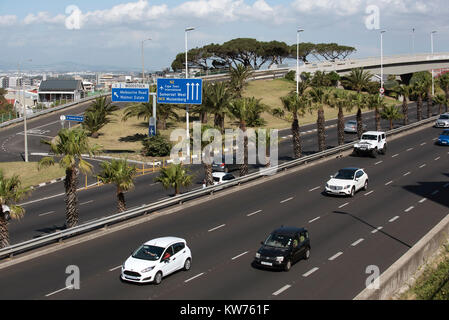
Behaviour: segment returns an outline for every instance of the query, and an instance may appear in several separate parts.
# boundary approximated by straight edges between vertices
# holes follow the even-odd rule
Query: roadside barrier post
[[[145,172],[145,165],[146,164],[142,163],[142,173],[144,176]]]
[[[85,175],[85,187],[87,190],[87,175]]]
[[[156,171],[155,170],[155,163],[153,159],[153,168],[152,172]]]

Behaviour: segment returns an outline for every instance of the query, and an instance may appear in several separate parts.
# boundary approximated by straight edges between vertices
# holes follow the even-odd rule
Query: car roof
[[[347,123],[352,122],[350,123],[355,123],[358,121],[354,120],[348,120]]]
[[[292,236],[298,232],[307,231],[306,229],[302,228],[293,227],[289,226],[281,226],[281,227],[277,229],[272,232],[274,234],[280,234],[288,236]]]
[[[226,175],[228,175],[228,173],[220,172],[213,172],[212,175],[214,177],[222,177]]]
[[[361,170],[361,168],[351,167],[346,167],[348,168],[343,168],[339,170],[343,170],[354,171]]]
[[[151,245],[165,248],[172,244],[179,242],[186,242],[184,239],[176,237],[168,236],[166,237],[162,237],[153,239],[149,241],[145,242],[145,245]]]
[[[376,135],[385,134],[385,132],[377,131],[366,131],[368,132],[364,132],[363,135],[367,134],[370,135]]]

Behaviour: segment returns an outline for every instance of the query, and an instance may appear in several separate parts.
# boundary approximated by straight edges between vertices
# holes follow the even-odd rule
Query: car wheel
[[[189,258],[187,258],[184,264],[184,266],[183,270],[186,271],[190,270],[191,266],[191,259]]]
[[[364,185],[363,190],[365,190],[366,191],[368,187],[368,180],[366,180]]]
[[[352,187],[350,196],[353,197],[354,197],[355,193],[355,187]]]
[[[383,149],[382,150],[382,154],[385,155],[387,150],[387,145],[385,144]]]
[[[229,168],[225,167],[224,172],[227,173],[229,172]]]
[[[291,260],[289,259],[286,264],[284,269],[285,271],[289,271],[291,268]]]
[[[310,257],[310,249],[309,246],[306,250],[304,257],[304,259],[308,260]]]
[[[154,283],[157,285],[159,285],[161,283],[162,279],[162,272],[158,271],[160,272],[157,272],[154,279]]]

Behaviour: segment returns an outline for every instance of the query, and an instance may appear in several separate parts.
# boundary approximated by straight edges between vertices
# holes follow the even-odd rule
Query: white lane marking
[[[447,188],[449,185],[449,183],[447,183],[442,187]]]
[[[195,276],[184,281],[186,283],[190,281],[203,275],[204,273],[205,272],[201,273]]]
[[[406,176],[411,174],[411,172],[408,172],[403,175],[404,176]]]
[[[158,183],[159,182],[150,184],[150,186],[154,186],[160,184]]]
[[[309,190],[309,192],[315,191],[316,190],[320,188],[320,186],[319,186],[317,187],[316,187],[312,189]]]
[[[333,256],[328,259],[329,261],[333,261],[334,260],[338,257],[344,253],[340,251],[341,252],[339,252]]]
[[[109,272],[115,271],[116,270],[122,267],[121,265],[110,269],[109,268]]]
[[[284,286],[278,290],[273,293],[272,295],[276,296],[283,292],[291,287],[291,285],[286,285]]]
[[[293,199],[293,197],[289,197],[291,198],[288,198],[284,200],[283,200],[279,203],[284,203],[289,201]]]
[[[391,157],[394,158],[398,156],[400,154],[396,154]]]
[[[234,260],[244,255],[250,251],[245,251],[247,252],[244,252],[232,258],[231,260]]]
[[[408,212],[414,209],[414,206],[411,206],[405,210],[404,211],[404,212]]]
[[[53,292],[46,295],[44,296],[48,297],[50,296],[58,293],[68,289],[70,289],[74,286],[70,285],[72,286],[68,286],[59,290]]]
[[[83,205],[88,204],[94,202],[94,200],[90,200],[86,202],[84,202],[79,204],[80,206]]]
[[[225,226],[225,224],[223,224],[221,225],[216,227],[209,230],[207,231],[210,232],[214,231]]]
[[[436,161],[440,159],[442,157],[438,157],[434,159]]]
[[[376,230],[371,231],[372,234],[376,233],[380,230],[384,228],[381,226],[375,229]]]
[[[348,205],[350,203],[348,202],[346,203],[342,204],[344,205],[339,206],[339,208],[342,208]]]
[[[55,211],[51,211],[49,212],[44,213],[37,215],[39,216],[43,216],[48,215],[54,213],[55,213]]]
[[[392,181],[390,181],[385,184],[386,186],[394,182]]]
[[[351,244],[351,246],[355,247],[356,246],[363,241],[365,240],[362,238],[360,238],[360,239]]]
[[[43,201],[57,197],[65,195],[65,193],[59,193],[61,194],[52,195],[54,196],[44,197],[45,198],[35,200],[20,204],[22,206],[30,204],[37,202]]]
[[[411,147],[413,148],[410,148],[406,150],[407,152],[413,150],[415,148]]]
[[[420,200],[419,203],[422,203],[426,201],[427,199],[428,198],[424,198]]]
[[[262,210],[258,210],[249,214],[247,214],[248,217],[256,214],[262,212]]]
[[[436,190],[431,194],[432,196],[438,194],[439,192],[439,190]]]
[[[389,222],[393,222],[397,220],[398,218],[399,220],[399,216],[397,216],[393,217],[393,218],[389,220]]]
[[[374,191],[373,189],[372,191],[368,191],[370,192],[363,194],[366,196],[367,196],[373,193]]]
[[[314,268],[302,275],[303,277],[307,277],[319,269],[320,268],[316,267]]]
[[[419,145],[423,146],[428,143],[424,142]]]
[[[375,165],[381,164],[383,161],[378,161],[380,162],[376,162]]]
[[[424,164],[419,167],[419,168],[423,168],[427,165],[425,164]]]
[[[317,217],[309,221],[309,223],[311,223],[321,218],[320,217],[320,216]]]

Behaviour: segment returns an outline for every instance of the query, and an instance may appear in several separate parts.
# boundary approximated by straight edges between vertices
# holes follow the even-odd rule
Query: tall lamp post
[[[297,31],[297,53],[296,76],[296,91],[297,97],[299,94],[299,33],[305,31],[302,29],[298,28]]]
[[[18,67],[19,75],[19,79],[21,79],[20,87],[21,89],[21,94],[19,95],[20,101],[21,99],[21,104],[23,108],[24,128],[24,152],[25,162],[29,162],[28,152],[27,133],[27,111],[25,102],[24,87],[23,88],[24,81],[23,77],[21,75],[21,62],[19,62]],[[33,61],[30,59],[26,60],[29,61]]]
[[[189,107],[190,106],[186,105],[186,128],[187,148],[187,155],[190,159],[190,144],[189,125]],[[192,31],[196,29],[192,27],[188,27],[186,28],[185,29],[185,59],[186,75],[186,79],[188,79],[188,52],[187,35],[189,31]]]
[[[142,63],[142,83],[144,83],[145,76],[144,67],[144,42],[146,41],[153,40],[150,38],[146,39],[141,41],[141,47]]]
[[[412,31],[412,54],[415,55],[415,28],[413,28]]]
[[[438,32],[436,31],[432,31],[431,34],[431,48],[432,60],[433,58],[434,52],[434,48],[433,35]],[[432,69],[432,98],[435,94],[434,81],[434,69]]]
[[[381,36],[381,89],[384,89],[384,82],[383,77],[384,79],[383,70],[383,35],[386,31],[387,30],[383,30],[380,32]]]

